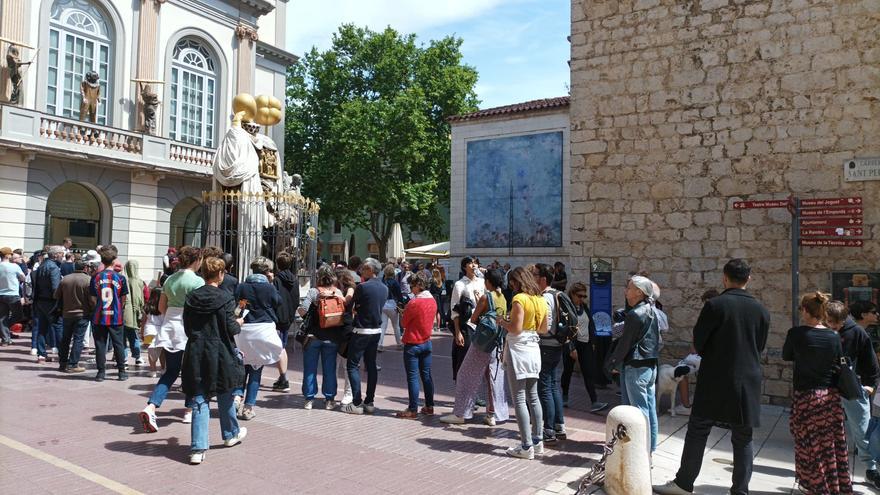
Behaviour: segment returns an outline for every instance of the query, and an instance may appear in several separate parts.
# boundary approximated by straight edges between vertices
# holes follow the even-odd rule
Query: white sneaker
[[[542,455],[545,453],[544,446],[544,441],[534,444],[533,447],[535,455]]]
[[[182,422],[185,424],[191,424],[192,422],[192,413],[191,411],[187,411],[184,415]]]
[[[342,405],[346,405],[352,403],[353,399],[353,395],[352,395],[350,390],[344,394],[342,399],[341,402]]]
[[[465,419],[457,416],[453,414],[449,414],[441,417],[440,420],[442,423],[449,424],[453,424],[457,425],[465,423]]]
[[[196,452],[191,452],[190,457],[190,465],[197,465],[202,463],[206,456],[206,451],[198,451]]]
[[[158,430],[157,421],[155,413],[147,407],[139,413],[139,418],[142,424],[144,431],[148,433],[156,433]]]
[[[49,352],[50,354],[54,354],[57,355],[58,353],[58,349],[55,347],[53,347]]]
[[[336,408],[337,404],[335,400],[329,399],[331,400],[325,400],[325,410],[333,410]]]
[[[246,427],[240,427],[239,431],[237,435],[224,441],[224,445],[227,447],[231,447],[241,442],[247,435],[248,431]]]
[[[37,354],[37,349],[35,348],[31,348],[30,353],[31,356],[36,356]]]
[[[691,413],[691,408],[686,407],[682,405],[675,406],[674,413],[677,415],[689,416]]]
[[[663,485],[656,485],[652,487],[653,491],[661,495],[689,495],[693,492],[689,492],[681,488],[676,484],[674,480],[670,480],[670,481]]]
[[[304,409],[309,410],[311,410],[313,407],[313,400],[306,400],[304,404]]]
[[[141,366],[145,363],[144,362],[143,358],[139,358],[135,360],[135,365],[137,366]]]
[[[519,446],[508,448],[506,451],[507,455],[518,458],[530,460],[534,459],[535,452],[533,448],[523,449],[521,445],[517,445]]]
[[[484,416],[484,424],[485,424],[492,427],[496,426],[496,420],[493,414],[488,414]]]

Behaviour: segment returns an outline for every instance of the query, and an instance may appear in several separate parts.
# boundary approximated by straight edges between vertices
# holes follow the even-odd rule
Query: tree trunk
[[[375,240],[378,246],[379,252],[379,259],[383,264],[388,261],[387,256],[387,250],[388,238],[384,238],[374,237]]]

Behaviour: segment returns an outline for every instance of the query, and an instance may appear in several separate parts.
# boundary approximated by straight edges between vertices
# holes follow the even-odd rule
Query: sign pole
[[[792,216],[791,225],[791,236],[792,240],[791,251],[791,263],[792,279],[791,283],[792,289],[792,304],[791,308],[792,314],[792,327],[798,326],[799,322],[799,314],[798,310],[799,302],[799,254],[800,232],[799,224],[800,210],[800,201],[797,197],[791,196],[791,212]]]

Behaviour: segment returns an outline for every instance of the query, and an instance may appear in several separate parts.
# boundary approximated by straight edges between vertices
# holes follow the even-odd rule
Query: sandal
[[[418,415],[417,416],[417,412],[407,409],[406,410],[400,411],[396,413],[396,417],[404,419],[416,419]]]

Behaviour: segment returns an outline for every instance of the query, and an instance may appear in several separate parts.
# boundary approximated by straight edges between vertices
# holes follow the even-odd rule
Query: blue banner
[[[591,313],[595,326],[597,336],[612,336],[612,272],[591,272],[590,277],[590,305]]]

